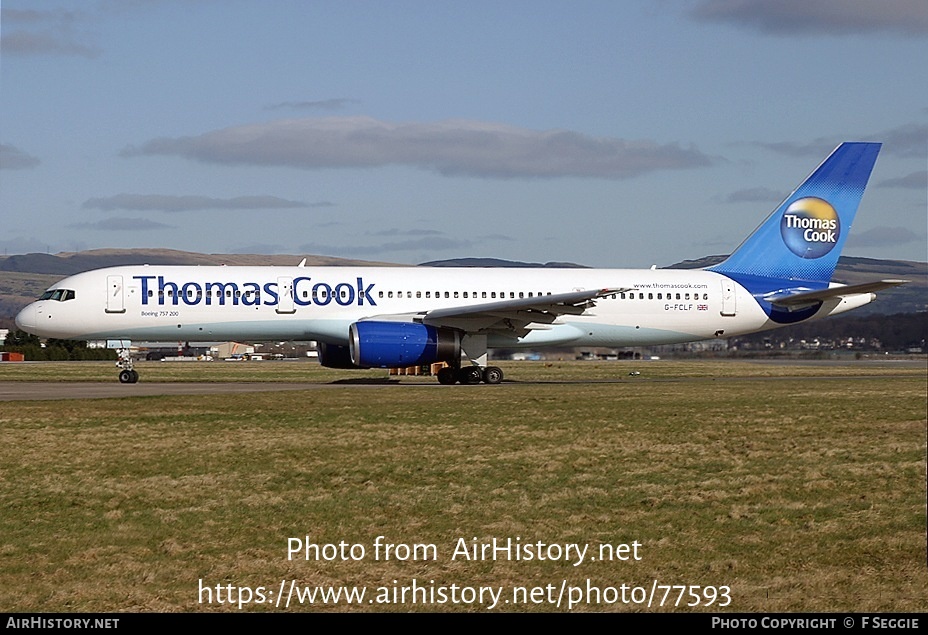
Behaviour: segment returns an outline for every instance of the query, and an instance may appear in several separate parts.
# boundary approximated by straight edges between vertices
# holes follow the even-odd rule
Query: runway
[[[410,378],[392,376],[380,378],[347,378],[324,382],[139,382],[135,384],[121,384],[114,380],[103,382],[73,381],[0,381],[0,401],[64,400],[158,396],[223,394],[236,394],[254,392],[301,391],[350,387],[369,388],[392,386],[414,389],[432,389],[451,390],[472,389],[483,390],[531,384],[560,385],[616,384],[623,385],[639,382],[677,383],[703,382],[707,383],[748,381],[763,382],[809,379],[807,374],[776,376],[725,376],[681,377],[630,377],[621,375],[608,379],[553,378],[540,380],[509,378],[499,385],[490,387],[482,384],[452,387],[442,386],[436,382],[403,381]],[[876,360],[863,363],[874,369],[875,373],[862,375],[823,374],[815,376],[816,381],[852,381],[885,377],[882,371],[897,369],[928,369],[924,358],[902,360]],[[801,366],[836,367],[862,363],[833,360],[801,361],[797,360],[749,360],[754,363],[778,366]]]

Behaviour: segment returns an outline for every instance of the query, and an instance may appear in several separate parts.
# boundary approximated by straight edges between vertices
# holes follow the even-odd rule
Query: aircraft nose
[[[17,328],[23,331],[30,332],[36,328],[36,310],[34,305],[30,304],[24,308],[16,315],[14,320]]]

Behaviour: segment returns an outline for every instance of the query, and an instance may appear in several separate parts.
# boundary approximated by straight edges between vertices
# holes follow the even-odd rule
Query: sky
[[[71,252],[104,248],[162,248],[211,253],[323,255],[405,264],[448,258],[487,257],[534,262],[570,262],[599,267],[646,267],[730,252],[842,141],[879,141],[884,144],[843,254],[854,256],[924,261],[928,259],[928,7],[926,0],[675,0],[483,1],[3,0],[0,12],[0,254]]]

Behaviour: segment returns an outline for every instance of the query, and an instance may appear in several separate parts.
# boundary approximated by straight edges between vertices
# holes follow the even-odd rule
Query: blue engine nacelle
[[[443,361],[451,362],[461,358],[461,340],[460,333],[454,329],[440,328],[417,323],[364,321],[353,323],[350,327],[349,349],[351,361],[355,366],[389,368],[414,366]]]
[[[319,342],[318,345],[318,358],[321,365],[325,367],[340,369],[354,369],[359,368],[353,364],[350,356],[349,347]]]

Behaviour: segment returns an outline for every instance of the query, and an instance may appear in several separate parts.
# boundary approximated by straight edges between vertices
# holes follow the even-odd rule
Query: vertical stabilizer
[[[847,142],[841,144],[725,261],[708,269],[735,278],[758,277],[826,283],[830,281],[880,149],[881,143]]]

